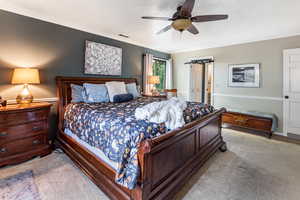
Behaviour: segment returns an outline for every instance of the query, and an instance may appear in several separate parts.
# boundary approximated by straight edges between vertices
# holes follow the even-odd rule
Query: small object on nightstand
[[[49,115],[51,104],[47,103],[31,103],[33,104],[24,105],[20,104],[14,105],[8,105],[5,107],[0,107],[0,167],[6,165],[14,164],[22,162],[30,159],[36,156],[43,156],[51,153],[51,146],[48,137],[48,124]]]
[[[3,106],[1,107],[5,107],[7,103],[7,101],[2,99],[1,95],[0,98],[0,107]]]
[[[7,103],[7,100],[2,100],[1,105],[2,107],[6,107]]]

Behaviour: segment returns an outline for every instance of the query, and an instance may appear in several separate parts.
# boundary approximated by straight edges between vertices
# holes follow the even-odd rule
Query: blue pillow
[[[136,83],[128,83],[130,84],[126,84],[126,88],[127,92],[133,95],[133,98],[136,98],[141,96],[137,89],[137,87]]]
[[[85,102],[85,98],[84,87],[79,85],[71,84],[71,102],[74,103]]]
[[[96,103],[109,102],[109,98],[107,89],[105,85],[103,84],[94,84],[84,83],[83,85],[86,96],[85,102],[88,103]]]
[[[118,103],[130,101],[134,99],[132,94],[128,94],[130,93],[126,94],[122,94],[116,95],[113,97],[113,102]]]

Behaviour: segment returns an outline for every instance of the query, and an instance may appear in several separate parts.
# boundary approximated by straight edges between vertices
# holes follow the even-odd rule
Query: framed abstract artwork
[[[240,64],[236,65],[229,65],[228,84],[229,87],[240,87],[259,88],[260,86],[260,64]]]
[[[85,58],[84,74],[101,75],[109,75],[120,76],[122,73],[122,49],[120,48],[107,45],[90,41],[86,41]]]

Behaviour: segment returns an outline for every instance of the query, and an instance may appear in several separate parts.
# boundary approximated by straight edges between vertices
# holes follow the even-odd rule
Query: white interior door
[[[202,85],[203,69],[203,65],[201,64],[193,64],[191,65],[190,78],[190,101],[197,102],[201,102],[202,100]]]
[[[300,49],[290,49],[288,50],[284,50],[284,106],[284,130],[285,134],[290,133],[296,134],[300,135]]]

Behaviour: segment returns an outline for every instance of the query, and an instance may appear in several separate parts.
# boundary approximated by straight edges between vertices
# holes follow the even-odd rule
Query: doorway
[[[213,67],[214,67],[213,63],[213,59],[199,59],[195,60],[190,61],[192,62],[187,63],[185,63],[190,65],[190,69],[189,90],[189,101],[198,102],[209,104],[213,105],[213,75],[214,77],[213,71],[214,73]]]

